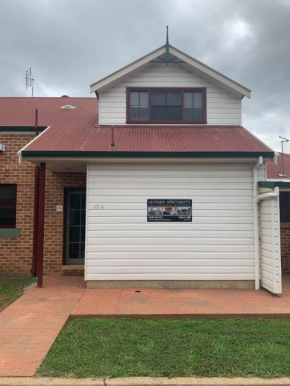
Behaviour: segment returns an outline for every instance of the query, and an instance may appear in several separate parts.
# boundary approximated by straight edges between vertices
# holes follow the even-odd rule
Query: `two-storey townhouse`
[[[243,98],[252,96],[250,90],[167,44],[90,86],[91,92],[96,94],[99,108],[98,116],[79,114],[71,124],[64,122],[52,124],[19,152],[20,164],[29,162],[36,165],[34,248],[39,282],[41,286],[44,267],[49,261],[47,226],[63,220],[64,229],[56,228],[63,239],[63,264],[72,268],[84,263],[84,278],[89,288],[141,287],[203,287],[266,288],[275,293],[281,293],[281,274],[278,188],[259,187],[258,183],[266,181],[265,162],[274,158],[273,151],[242,127],[241,103]],[[61,189],[67,188],[64,203],[51,200],[51,189],[48,176],[57,174],[61,180],[61,174],[73,176],[78,173],[84,176],[85,190],[62,181]],[[72,108],[65,113],[77,114],[78,108],[70,101]],[[54,253],[53,241],[49,248]]]

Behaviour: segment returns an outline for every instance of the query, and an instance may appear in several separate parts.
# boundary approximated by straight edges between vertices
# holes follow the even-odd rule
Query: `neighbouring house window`
[[[290,192],[280,192],[279,197],[280,195],[280,222],[283,223],[290,223]]]
[[[127,112],[127,122],[131,123],[206,123],[205,89],[136,89],[128,89]]]
[[[17,189],[16,185],[0,184],[0,228],[15,228],[16,226],[16,203]]]

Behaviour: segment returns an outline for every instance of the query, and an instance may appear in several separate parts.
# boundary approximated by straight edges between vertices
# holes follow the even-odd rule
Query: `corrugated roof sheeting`
[[[93,151],[124,152],[129,151],[134,152],[273,152],[244,128],[237,126],[141,126],[98,126],[98,102],[96,98],[81,98],[61,97],[59,98],[0,98],[0,126],[13,126],[17,131],[17,126],[34,126],[35,120],[35,109],[38,108],[38,126],[51,126],[48,130],[44,131],[41,136],[27,147],[25,151]],[[64,105],[77,106],[71,110],[61,110]],[[116,147],[111,148],[112,140],[112,131],[113,129]]]
[[[269,152],[273,151],[242,127],[232,126],[127,126],[105,127],[95,126],[82,122],[76,123],[72,125],[68,125],[57,132],[54,126],[50,129],[26,149],[28,151],[48,151],[52,150],[63,151],[72,151],[76,150],[87,151],[109,151],[113,153],[114,151],[167,152],[210,152],[214,151],[229,152]],[[111,148],[112,140],[112,130],[114,130],[115,147]]]
[[[290,154],[286,154],[284,153],[283,157],[284,167],[284,171],[285,177],[278,175],[283,173],[282,160],[282,153],[278,153],[278,161],[276,166],[272,161],[268,161],[267,164],[267,178],[269,179],[273,179],[290,180]]]
[[[36,97],[32,98],[18,98],[0,97],[0,126],[8,126],[17,128],[17,126],[34,126],[35,122],[35,109],[38,109],[38,126],[51,126],[58,130],[62,129],[67,126],[78,128],[78,127],[83,128],[86,124],[86,128],[97,124],[98,110],[98,102],[96,98],[77,98],[69,97],[47,98],[40,98]],[[65,105],[71,105],[76,108],[70,110],[60,109]]]

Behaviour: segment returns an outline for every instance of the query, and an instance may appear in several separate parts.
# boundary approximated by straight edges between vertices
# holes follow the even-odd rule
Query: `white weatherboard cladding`
[[[260,206],[260,248],[261,270],[261,282],[262,286],[271,292],[278,294],[282,292],[281,271],[280,244],[280,226],[279,203],[279,199],[271,199],[267,200],[261,201]]]
[[[157,64],[151,64],[141,72],[130,77],[107,90],[100,93],[99,100],[99,125],[126,125],[126,87],[133,87],[206,87],[207,105],[207,125],[241,125],[241,100],[219,87],[194,73],[187,70],[176,64],[165,65]]]
[[[86,280],[254,280],[254,247],[252,165],[226,164],[148,164],[89,164],[87,177]],[[147,223],[147,199],[159,199],[192,199],[193,207],[193,223]]]

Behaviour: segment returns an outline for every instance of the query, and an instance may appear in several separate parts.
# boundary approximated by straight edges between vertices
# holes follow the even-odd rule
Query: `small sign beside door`
[[[185,200],[181,199],[147,199],[147,221],[150,222],[192,222],[192,199]]]
[[[63,206],[61,205],[57,205],[56,208],[56,212],[60,213],[63,212]]]

